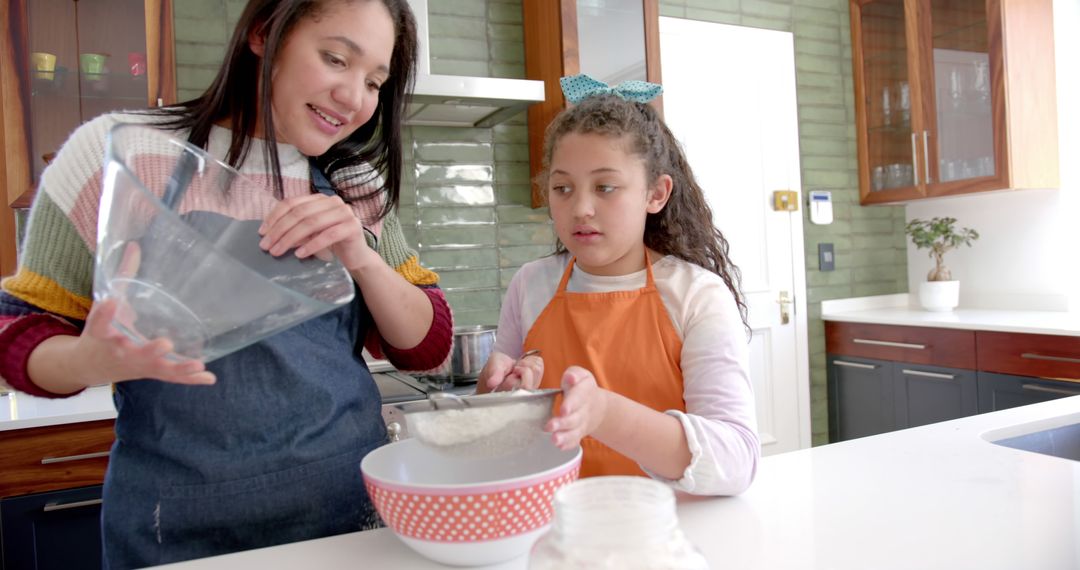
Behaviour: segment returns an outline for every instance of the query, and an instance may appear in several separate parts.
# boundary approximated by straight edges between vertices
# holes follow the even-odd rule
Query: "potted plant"
[[[935,265],[928,274],[927,281],[920,284],[919,295],[920,303],[924,309],[931,311],[950,311],[958,305],[959,297],[959,281],[953,279],[950,270],[945,266],[943,258],[946,251],[963,246],[970,246],[972,242],[979,238],[978,232],[969,228],[955,228],[956,219],[951,217],[936,217],[929,220],[912,219],[906,226],[905,232],[911,239],[913,244],[919,249],[928,249],[930,257],[934,259]]]

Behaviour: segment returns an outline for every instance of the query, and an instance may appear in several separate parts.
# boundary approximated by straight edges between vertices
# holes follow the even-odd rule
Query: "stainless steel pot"
[[[465,378],[475,378],[486,363],[494,347],[496,327],[491,325],[479,325],[475,326],[463,326],[454,328],[452,355],[447,375],[454,379]]]

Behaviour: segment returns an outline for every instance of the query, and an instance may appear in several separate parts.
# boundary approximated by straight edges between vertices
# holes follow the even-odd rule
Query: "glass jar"
[[[687,540],[678,526],[674,492],[664,484],[644,477],[608,476],[580,480],[559,489],[554,498],[554,522],[549,532],[539,539],[531,551],[528,568],[532,570],[569,569],[670,570],[705,570],[708,565],[701,553]]]

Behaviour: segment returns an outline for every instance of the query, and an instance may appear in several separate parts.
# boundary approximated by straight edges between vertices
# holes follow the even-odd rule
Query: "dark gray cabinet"
[[[1011,408],[1080,394],[1080,383],[1072,382],[1060,382],[1038,378],[986,372],[979,371],[978,376],[978,411],[982,413]]]
[[[836,355],[829,355],[827,362],[829,399],[830,441],[841,441],[978,414],[977,382],[974,371],[942,367]]]
[[[976,375],[975,371],[892,362],[896,429],[909,428],[978,414],[978,403]]]
[[[834,356],[830,355],[827,360],[828,376],[830,441],[840,441],[888,432],[895,429],[895,411],[892,363],[874,359]]]
[[[102,565],[102,557],[100,523],[101,486],[88,487],[5,498],[0,501],[0,528],[2,532],[2,569],[7,570],[44,570],[99,569]]]

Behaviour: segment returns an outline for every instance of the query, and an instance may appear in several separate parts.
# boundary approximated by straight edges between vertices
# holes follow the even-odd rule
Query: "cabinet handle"
[[[914,132],[912,132],[911,140],[912,142],[912,158],[913,164],[914,186],[919,186],[920,182],[919,177],[918,165],[917,144],[917,134]]]
[[[936,379],[949,380],[955,380],[955,375],[914,370],[904,369],[901,372],[906,375],[916,376]]]
[[[1037,354],[1033,353],[1022,353],[1020,356],[1025,359],[1042,360],[1073,363],[1080,363],[1080,359],[1076,358],[1063,357]]]
[[[50,464],[83,460],[110,456],[110,451],[104,451],[102,452],[97,452],[70,456],[58,457],[46,457],[41,460],[41,464],[45,465]]]
[[[924,130],[922,133],[923,142],[925,178],[926,183],[929,184],[931,183],[930,169],[929,163],[930,165],[928,146],[928,131]]]
[[[95,499],[80,501],[76,501],[68,503],[47,503],[43,508],[43,512],[53,512],[85,507],[98,505],[102,504],[103,499]]]
[[[854,338],[853,342],[857,344],[866,344],[870,345],[913,349],[922,350],[926,348],[927,345],[896,342]]]
[[[1050,387],[1028,383],[1023,383],[1021,387],[1025,390],[1048,393],[1066,396],[1071,396],[1080,395],[1080,391],[1075,391],[1064,389]]]
[[[856,368],[865,369],[876,369],[878,365],[850,362],[846,361],[834,360],[834,364],[840,366]]]

